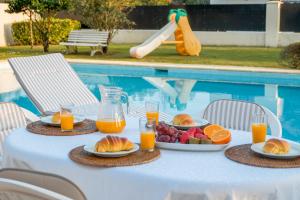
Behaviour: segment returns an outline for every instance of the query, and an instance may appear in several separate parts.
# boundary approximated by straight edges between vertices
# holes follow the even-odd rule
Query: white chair
[[[41,113],[45,115],[50,114],[60,109],[60,105],[66,103],[72,103],[76,106],[99,103],[97,99],[86,86],[85,86],[76,73],[60,53],[54,53],[56,54],[51,54],[39,56],[25,57],[21,57],[8,59],[9,62],[16,75],[17,79],[27,95],[32,101]]]
[[[249,102],[233,100],[224,99],[222,100],[218,100],[214,101],[208,105],[202,114],[202,117],[212,123],[220,124],[226,128],[231,129],[246,131],[250,131],[251,127],[251,116],[254,114],[265,114],[268,120],[268,124],[271,130],[271,135],[278,137],[282,137],[282,127],[280,122],[278,118],[268,109],[257,104]]]
[[[63,45],[67,47],[67,53],[71,52],[70,51],[70,47],[73,47],[75,53],[77,53],[77,47],[79,46],[83,46],[90,47],[91,49],[91,56],[94,56],[96,52],[104,53],[103,52],[103,47],[107,47],[109,34],[107,31],[100,31],[92,29],[82,29],[80,30],[74,30],[70,32],[67,42],[61,42],[60,45]]]
[[[27,126],[26,125],[26,118],[20,107],[13,103],[0,103],[0,160],[2,160],[3,150],[3,144],[5,139],[7,135],[15,129],[18,128]]]
[[[33,171],[17,169],[2,169],[0,172],[0,199],[3,200],[38,200],[86,200],[84,193],[75,184],[68,180],[60,176],[51,174]]]

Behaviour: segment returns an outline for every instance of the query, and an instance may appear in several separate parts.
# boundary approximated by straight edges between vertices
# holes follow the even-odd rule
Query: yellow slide
[[[157,32],[141,44],[137,46],[131,47],[129,51],[131,57],[138,58],[142,58],[152,52],[162,44],[175,44],[177,52],[181,55],[190,56],[199,56],[201,49],[201,45],[199,41],[191,29],[190,25],[188,20],[186,11],[183,9],[171,9],[169,15],[169,23],[165,25],[162,29]],[[171,41],[167,40],[174,32],[176,41]]]
[[[176,46],[176,50],[180,55],[199,56],[201,49],[201,45],[199,41],[193,32],[190,26],[187,16],[186,11],[183,9],[179,9],[175,10],[171,10],[170,13],[169,18],[172,22],[174,20],[177,22],[178,26],[174,34],[175,34]]]

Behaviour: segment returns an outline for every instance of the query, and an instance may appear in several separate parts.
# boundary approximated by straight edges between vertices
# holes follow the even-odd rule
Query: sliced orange
[[[217,132],[224,129],[222,126],[215,124],[211,124],[213,125],[210,125],[206,127],[205,127],[203,131],[205,135],[207,135],[210,139],[212,135]]]
[[[221,130],[212,134],[211,139],[214,144],[226,144],[230,142],[231,140],[231,132],[228,130],[225,129]]]

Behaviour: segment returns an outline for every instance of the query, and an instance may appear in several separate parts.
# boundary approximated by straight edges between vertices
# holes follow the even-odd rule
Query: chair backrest
[[[108,43],[108,39],[109,33],[105,31],[100,31],[92,29],[82,29],[80,30],[75,30],[71,31],[68,38],[68,42],[83,43],[94,43],[99,44],[97,43],[106,44]]]
[[[23,89],[39,110],[41,112],[45,114],[49,111],[55,111],[59,110],[61,104],[72,103],[76,106],[81,105],[96,103],[98,102],[97,98],[93,95],[83,83],[72,68],[60,53],[53,53],[55,54],[41,55],[43,56],[21,57],[8,59],[9,62],[14,71],[17,78]]]
[[[6,102],[1,102],[0,105],[0,155],[3,155],[3,143],[7,135],[12,131],[17,128],[24,127],[26,126],[26,119],[24,114],[21,108],[16,105],[17,104]]]
[[[244,101],[230,100],[224,99],[226,100],[218,100],[214,101],[207,106],[203,114],[203,118],[208,120],[211,123],[213,123],[221,125],[226,128],[233,129],[237,130],[250,131],[251,125],[251,116],[256,113],[259,114],[265,114],[263,107],[262,107],[257,104]]]
[[[86,200],[84,193],[80,190],[81,189],[77,186],[72,182],[67,179],[60,176],[47,173],[18,169],[3,169],[1,170],[0,171],[0,178],[1,178],[18,181],[25,183],[54,192],[74,200]]]
[[[72,199],[59,194],[39,187],[26,183],[9,179],[6,179],[0,178],[0,199],[3,200],[74,200]]]

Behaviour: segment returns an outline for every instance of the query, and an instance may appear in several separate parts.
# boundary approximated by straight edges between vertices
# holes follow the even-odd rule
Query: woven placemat
[[[159,158],[160,156],[160,150],[156,149],[152,152],[148,152],[140,150],[127,156],[115,158],[109,158],[99,157],[86,152],[83,150],[83,146],[79,146],[70,151],[69,155],[70,159],[77,163],[84,165],[86,165],[96,167],[113,167],[130,166],[143,164],[151,162]]]
[[[300,166],[300,158],[293,159],[283,160],[268,158],[262,156],[256,153],[251,150],[251,144],[244,144],[246,145],[241,145],[235,146],[230,148],[225,151],[225,156],[229,159],[237,162],[240,163],[252,166],[270,168],[299,168]]]
[[[78,124],[74,125],[74,130],[69,132],[62,132],[60,127],[51,126],[43,124],[41,121],[38,121],[28,124],[26,128],[29,132],[37,134],[45,135],[50,136],[70,136],[86,134],[93,133],[97,131],[95,121],[86,119],[84,121]]]

